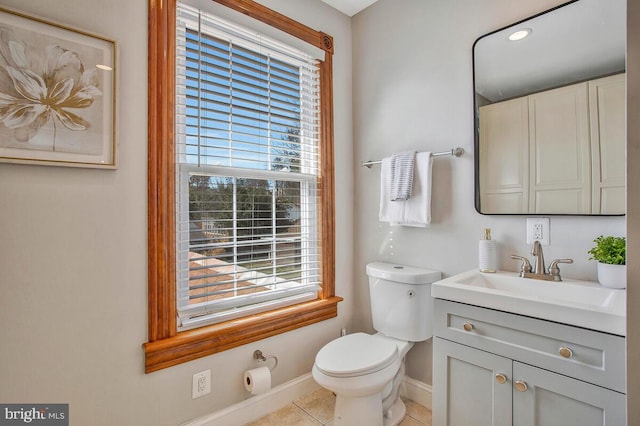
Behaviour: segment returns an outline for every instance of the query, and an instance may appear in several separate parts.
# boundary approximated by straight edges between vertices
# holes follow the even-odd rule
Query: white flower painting
[[[23,15],[0,9],[0,157],[6,161],[17,162],[43,162],[65,165],[92,167],[99,166],[115,166],[114,117],[114,68],[115,44],[110,41],[60,27]]]

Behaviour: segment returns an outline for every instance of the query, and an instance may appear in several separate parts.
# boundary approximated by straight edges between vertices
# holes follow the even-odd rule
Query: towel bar
[[[446,151],[433,153],[431,153],[431,157],[446,156],[452,156],[459,157],[464,154],[464,149],[459,147]],[[369,168],[373,165],[381,164],[381,160],[376,161],[362,161],[360,165]]]

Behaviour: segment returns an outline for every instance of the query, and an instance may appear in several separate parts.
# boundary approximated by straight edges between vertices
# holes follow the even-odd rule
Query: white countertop
[[[614,334],[622,336],[626,336],[626,290],[604,288],[595,282],[566,279],[560,282],[547,281],[520,277],[514,272],[499,271],[495,273],[482,273],[477,270],[471,270],[433,283],[431,293],[433,297],[489,308]]]

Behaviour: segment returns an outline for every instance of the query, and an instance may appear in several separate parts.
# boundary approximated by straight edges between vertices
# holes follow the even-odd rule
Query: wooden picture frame
[[[115,112],[116,98],[116,44],[112,40],[52,23],[11,10],[0,8],[0,162],[114,169],[116,165]]]

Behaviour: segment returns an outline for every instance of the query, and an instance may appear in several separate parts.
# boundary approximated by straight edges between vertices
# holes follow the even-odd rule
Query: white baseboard
[[[313,379],[311,373],[306,374],[276,387],[264,394],[254,396],[243,401],[215,412],[187,422],[181,426],[239,426],[257,419],[291,403],[300,397],[321,388]],[[432,405],[432,391],[431,386],[409,377],[405,377],[400,388],[401,397],[407,398],[424,406],[431,409]]]
[[[243,401],[202,417],[186,422],[181,426],[240,426],[264,416],[276,410],[289,404],[301,396],[313,392],[321,387],[313,380],[311,373],[309,373],[275,387],[268,392],[264,394],[254,396]]]
[[[400,391],[401,397],[409,399],[431,410],[432,408],[432,387],[424,383],[406,376],[401,384]]]

